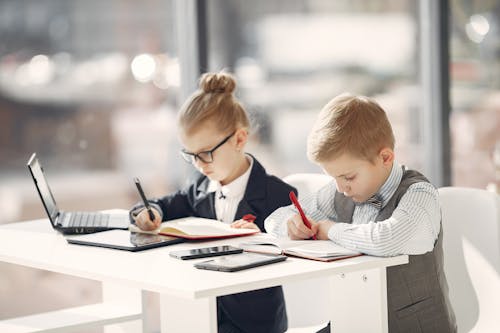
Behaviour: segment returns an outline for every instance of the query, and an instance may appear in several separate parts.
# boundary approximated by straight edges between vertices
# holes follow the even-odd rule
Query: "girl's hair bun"
[[[230,94],[234,91],[236,86],[236,82],[234,78],[230,74],[226,73],[206,73],[202,75],[200,81],[199,86],[201,90],[206,93],[226,93]]]

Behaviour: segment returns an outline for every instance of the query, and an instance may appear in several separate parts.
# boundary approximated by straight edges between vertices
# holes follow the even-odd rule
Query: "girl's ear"
[[[384,165],[392,165],[392,163],[394,160],[394,153],[392,149],[386,147],[381,150],[379,154],[380,158],[381,158]]]
[[[236,140],[236,149],[239,151],[243,150],[244,146],[245,146],[248,140],[248,133],[247,129],[243,128],[238,128],[240,129],[237,129],[235,134]]]

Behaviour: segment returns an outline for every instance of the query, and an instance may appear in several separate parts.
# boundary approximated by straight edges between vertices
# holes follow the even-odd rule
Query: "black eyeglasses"
[[[236,132],[235,130],[233,133],[228,136],[224,139],[218,144],[215,147],[208,151],[203,151],[198,153],[194,153],[188,152],[184,150],[181,150],[181,154],[185,161],[190,162],[188,163],[193,163],[198,159],[203,162],[206,163],[212,163],[213,161],[213,154],[215,150],[216,150],[227,142]]]

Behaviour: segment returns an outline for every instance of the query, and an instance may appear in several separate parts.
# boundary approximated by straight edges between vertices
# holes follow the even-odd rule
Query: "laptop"
[[[89,212],[77,211],[79,212],[66,212],[59,210],[46,179],[41,165],[35,152],[29,160],[27,165],[32,177],[42,202],[53,228],[64,234],[84,234],[113,229],[128,229],[130,223],[128,213],[111,213]]]

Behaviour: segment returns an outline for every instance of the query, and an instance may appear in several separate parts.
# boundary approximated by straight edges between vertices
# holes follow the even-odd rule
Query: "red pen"
[[[302,209],[294,192],[292,190],[289,194],[289,196],[292,202],[299,212],[300,216],[301,216],[302,220],[306,226],[307,227],[310,229],[312,228],[311,224],[305,215]],[[316,235],[313,235],[313,239],[316,240]]]

